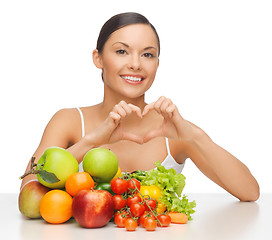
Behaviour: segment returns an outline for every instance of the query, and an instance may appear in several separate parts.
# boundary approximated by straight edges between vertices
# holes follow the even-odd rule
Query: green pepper
[[[97,190],[105,190],[112,194],[113,196],[114,194],[114,193],[111,188],[111,183],[100,183],[96,185],[94,189]]]

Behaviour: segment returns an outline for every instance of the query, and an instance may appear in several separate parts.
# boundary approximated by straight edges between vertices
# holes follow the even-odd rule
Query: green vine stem
[[[157,213],[153,212],[153,211],[149,205],[140,191],[137,187],[136,185],[130,176],[125,172],[126,176],[131,180],[135,188],[141,196],[144,201],[154,216],[159,223],[160,226],[162,226],[161,222],[160,221],[157,217]]]

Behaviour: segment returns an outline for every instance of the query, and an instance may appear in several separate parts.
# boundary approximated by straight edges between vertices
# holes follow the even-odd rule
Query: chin
[[[141,91],[140,92],[138,91],[132,90],[134,91],[129,91],[123,92],[122,96],[123,96],[124,99],[135,99],[143,97],[145,94],[145,92]]]

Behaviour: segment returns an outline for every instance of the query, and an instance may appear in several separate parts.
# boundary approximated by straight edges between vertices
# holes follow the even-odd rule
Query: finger
[[[142,116],[141,109],[138,107],[132,104],[128,104],[128,105],[132,111],[136,113],[138,117],[142,118]]]
[[[117,104],[113,109],[113,111],[120,115],[121,117],[125,117],[127,114],[124,108],[119,104]]]
[[[171,100],[169,99],[165,99],[161,104],[160,109],[164,117],[167,116],[168,116],[168,113],[167,115],[166,110],[169,106],[173,104]]]
[[[165,111],[168,115],[169,118],[172,118],[173,114],[174,111],[176,106],[173,104],[169,106],[168,106]]]
[[[164,101],[166,101],[166,98],[163,96],[162,96],[155,102],[154,107],[154,109],[159,113],[161,114],[161,107]]]
[[[170,105],[166,110],[166,111],[170,118],[172,118],[175,122],[175,118],[176,119],[182,118],[182,117],[179,112],[177,106],[174,104]]]
[[[132,113],[133,112],[134,112],[139,116],[137,117],[142,118],[142,116],[141,109],[138,107],[132,104],[128,104],[124,101],[123,100],[117,105],[121,106],[126,113],[126,115],[122,115],[122,117],[126,117],[125,116]]]
[[[157,109],[155,109],[155,105],[156,107],[157,108],[159,107],[161,103],[165,98],[166,97],[162,96],[155,102],[153,102],[145,106],[145,107],[142,114],[143,116],[147,114],[150,110],[154,110],[152,109],[159,110]],[[160,111],[159,112],[160,114]]]
[[[115,112],[110,112],[109,114],[109,118],[115,123],[113,124],[118,124],[121,118],[121,116]]]
[[[124,101],[122,100],[119,104],[125,111],[127,114],[131,114],[132,110],[130,106]]]
[[[153,102],[145,106],[143,111],[142,114],[144,117],[150,110],[154,109],[154,106],[155,102]]]

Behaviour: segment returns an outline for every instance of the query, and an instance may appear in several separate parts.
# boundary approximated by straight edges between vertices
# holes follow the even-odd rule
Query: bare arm
[[[176,106],[171,101],[171,100],[161,96],[157,101],[146,106],[144,110],[144,114],[153,109],[164,116],[164,122],[161,128],[153,130],[145,138],[145,142],[157,136],[165,136],[180,141],[186,145],[186,153],[203,173],[217,184],[242,201],[256,201],[259,197],[259,186],[256,180],[252,175],[247,167],[239,160],[224,149],[213,142],[205,132],[198,127],[182,118]]]
[[[37,163],[43,153],[48,147],[53,146],[57,146],[66,149],[71,141],[72,141],[71,127],[73,127],[74,122],[78,121],[77,120],[74,113],[75,113],[73,109],[63,109],[54,114],[54,115],[49,122],[46,127],[39,145],[33,155],[35,158],[35,163]],[[32,179],[36,179],[36,175],[32,174],[25,177],[22,182],[21,187],[27,182],[31,180]],[[29,161],[25,172],[28,172],[30,169],[31,161]],[[66,120],[69,119],[69,121]]]
[[[233,195],[242,201],[256,201],[259,197],[259,186],[256,180],[250,172],[248,168],[239,160],[227,151],[215,143],[200,129],[194,126],[195,136],[192,142],[188,148],[188,155],[198,168],[208,177],[220,186]]]

